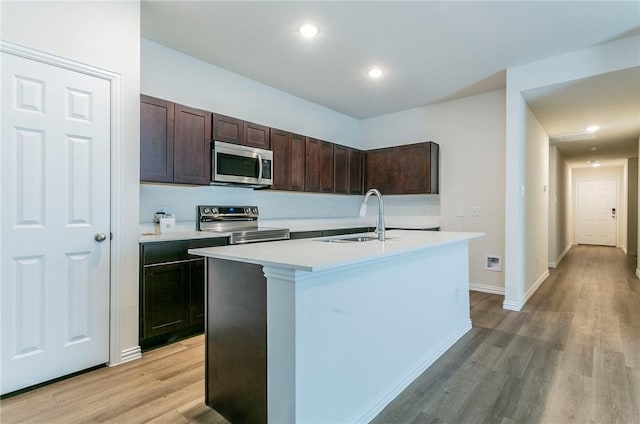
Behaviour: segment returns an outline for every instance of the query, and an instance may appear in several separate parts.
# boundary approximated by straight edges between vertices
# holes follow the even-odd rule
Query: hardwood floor
[[[204,336],[201,335],[145,353],[141,359],[115,367],[99,369],[0,401],[0,420],[3,424],[16,423],[60,424],[87,423],[116,423],[120,424],[137,423],[204,423],[219,424],[228,423],[223,417],[204,405]]]
[[[640,424],[640,282],[635,275],[635,258],[626,257],[619,249],[595,246],[577,246],[571,250],[519,313],[502,310],[503,296],[471,292],[471,315],[474,328],[468,333],[379,414],[373,423],[623,423]]]
[[[502,296],[471,292],[472,330],[467,334],[380,413],[373,423],[491,423],[502,424],[525,423],[640,423],[640,281],[635,276],[635,258],[625,257],[619,249],[589,246],[577,246],[571,250],[520,312],[502,310]],[[226,423],[225,419],[204,405],[203,335],[143,354],[142,359],[116,367],[100,369],[0,401],[0,422],[5,423],[76,423],[99,422],[128,423]]]

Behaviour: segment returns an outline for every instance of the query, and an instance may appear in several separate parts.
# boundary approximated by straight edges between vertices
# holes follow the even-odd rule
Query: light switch
[[[471,216],[475,217],[479,216],[479,207],[475,206],[471,208]]]
[[[463,207],[458,207],[456,211],[456,216],[459,217],[465,217],[466,215],[465,208]]]

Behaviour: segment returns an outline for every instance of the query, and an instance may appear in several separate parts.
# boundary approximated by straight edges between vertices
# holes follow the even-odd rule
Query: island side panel
[[[207,269],[207,295],[206,350],[205,355],[206,365],[206,404],[233,422],[267,423],[267,297],[266,280],[260,265],[208,258]]]
[[[468,294],[468,242],[464,241],[398,258],[392,258],[333,272],[307,273],[306,278],[296,278],[295,288],[296,400],[296,422],[315,423],[338,422],[368,422],[452,345],[471,328]]]
[[[268,423],[295,423],[295,417],[295,279],[296,271],[291,269],[265,266],[264,273],[267,279],[267,315],[268,332],[267,336],[268,366],[267,370],[268,386]]]

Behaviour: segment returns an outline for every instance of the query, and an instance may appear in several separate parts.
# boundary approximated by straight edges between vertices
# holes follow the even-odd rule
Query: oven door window
[[[222,153],[218,153],[216,156],[216,170],[217,174],[222,175],[237,176],[241,177],[258,178],[259,167],[257,158],[253,157],[248,157]]]

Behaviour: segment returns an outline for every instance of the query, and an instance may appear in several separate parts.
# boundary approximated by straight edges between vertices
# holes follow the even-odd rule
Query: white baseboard
[[[555,261],[547,263],[550,268],[556,268],[568,252],[574,245],[573,243],[570,243],[561,254],[557,257]]]
[[[546,279],[550,275],[548,269],[546,269],[529,289],[522,300],[517,302],[504,300],[503,305],[503,309],[511,310],[516,311],[520,311],[529,299]]]
[[[504,295],[505,291],[503,287],[495,287],[497,286],[488,285],[480,283],[471,283],[470,281],[469,285],[469,289],[473,291],[488,293],[493,294]]]
[[[638,278],[640,279],[640,269],[636,269],[635,273]]]
[[[118,363],[112,364],[109,366],[114,366],[118,365],[134,360],[141,358],[141,350],[140,346],[134,346],[136,347],[129,348],[121,351],[121,359]]]
[[[628,254],[627,247],[623,245],[622,244],[621,248],[623,251],[626,256]]]
[[[453,334],[450,338],[446,340],[428,357],[423,360],[417,367],[398,382],[389,392],[372,405],[368,405],[345,422],[355,422],[370,422],[394,399],[428,368],[453,345],[473,327],[470,319],[460,330]]]

